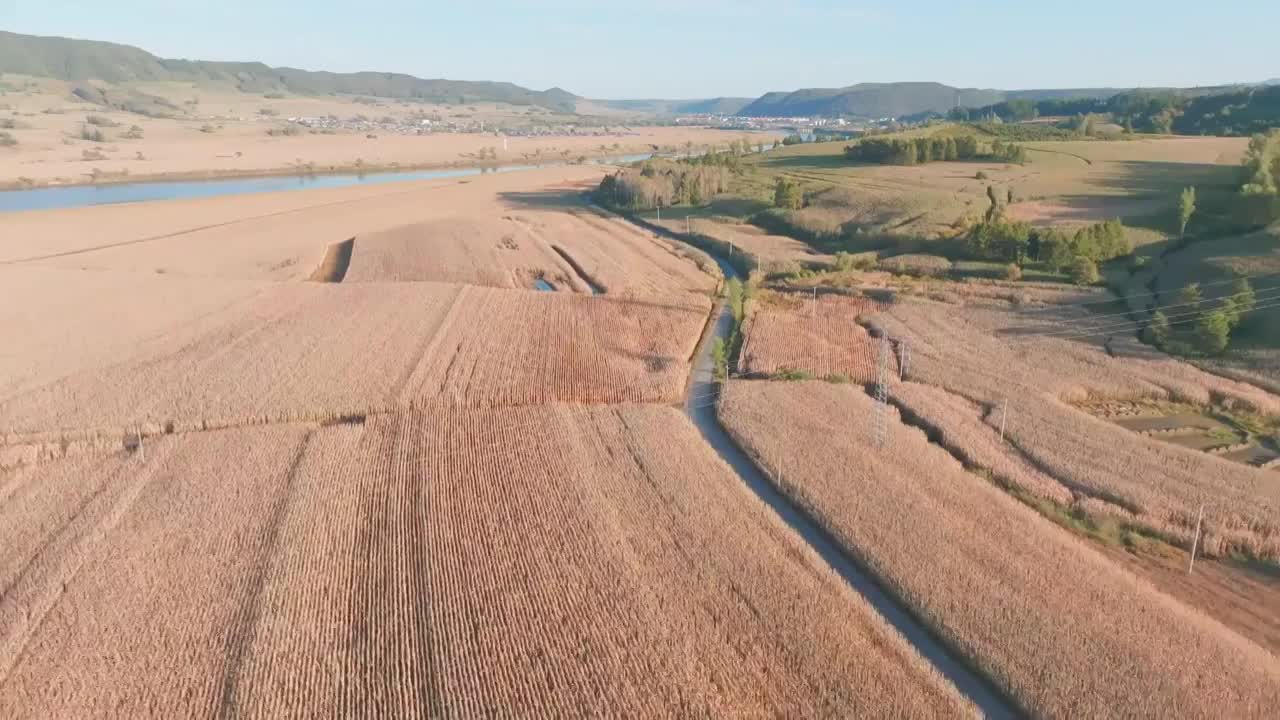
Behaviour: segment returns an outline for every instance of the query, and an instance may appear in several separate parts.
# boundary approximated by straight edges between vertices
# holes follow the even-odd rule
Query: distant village
[[[634,135],[639,134],[627,126],[593,126],[574,123],[560,123],[512,125],[474,120],[449,120],[437,117],[421,117],[399,118],[388,116],[377,118],[369,118],[359,115],[344,119],[332,115],[288,117],[288,122],[319,132],[354,131],[358,132],[405,135],[422,135],[456,133],[480,133],[491,132],[510,137],[556,137],[579,136],[593,137],[602,136]]]

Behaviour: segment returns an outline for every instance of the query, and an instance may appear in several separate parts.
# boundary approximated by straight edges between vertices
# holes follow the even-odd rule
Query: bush
[[[875,260],[873,256],[865,254],[857,254],[841,251],[835,253],[835,268],[840,271],[863,270],[868,270],[875,266]]]
[[[16,140],[11,133],[0,131],[0,146],[5,147],[12,147],[18,144],[17,138]]]
[[[206,134],[211,134],[217,132],[218,128],[212,125],[206,124],[200,127],[199,131]]]
[[[81,139],[88,141],[101,143],[106,141],[104,133],[98,128],[87,125],[83,125],[80,134]]]
[[[278,115],[278,111],[272,108],[267,108],[266,107],[258,109],[258,115],[265,116],[274,116]]]
[[[728,351],[723,337],[716,337],[713,344],[711,352],[713,364],[713,375],[716,380],[723,381],[727,379],[728,375]]]
[[[11,118],[0,118],[0,129],[15,129],[17,124],[15,120]]]
[[[143,138],[143,129],[137,125],[131,125],[128,129],[122,136],[124,138],[134,140]]]
[[[989,175],[986,171],[979,170],[975,175],[975,179],[980,180],[985,180],[989,179]]]
[[[270,128],[265,133],[270,136],[295,136],[303,134],[303,129],[300,125],[290,124],[285,126]]]
[[[814,379],[813,374],[806,370],[786,367],[782,367],[777,372],[772,375],[772,379],[784,381],[805,381]]]
[[[1006,266],[1004,276],[1007,281],[1018,281],[1022,279],[1022,270],[1020,266],[1015,263],[1011,263]]]
[[[107,159],[105,154],[100,150],[96,148],[82,150],[82,161],[99,161]]]
[[[881,269],[891,272],[918,277],[931,277],[943,275],[950,272],[953,268],[953,263],[944,257],[924,254],[903,254],[882,259],[878,263]]]
[[[1096,263],[1092,260],[1086,257],[1081,256],[1075,258],[1072,263],[1069,270],[1069,275],[1071,279],[1075,284],[1084,286],[1096,284],[1100,278]]]
[[[120,124],[108,118],[98,115],[87,115],[84,121],[89,125],[100,127],[116,127]]]

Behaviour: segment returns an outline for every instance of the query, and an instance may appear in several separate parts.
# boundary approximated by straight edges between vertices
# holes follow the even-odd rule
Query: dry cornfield
[[[954,429],[966,439],[955,444],[956,450],[976,457],[1000,425],[1007,408],[1006,437],[1015,453],[1039,470],[1038,477],[1014,472],[1009,479],[1036,494],[1062,502],[1062,488],[1070,489],[1073,504],[1097,517],[1112,516],[1159,534],[1189,548],[1193,540],[1199,507],[1205,506],[1205,551],[1215,556],[1240,551],[1266,559],[1280,559],[1280,485],[1272,473],[1124,430],[1067,404],[1087,400],[1155,398],[1185,401],[1203,405],[1216,402],[1272,413],[1280,411],[1280,399],[1255,387],[1215,376],[1148,348],[1127,336],[1083,338],[1018,335],[1019,329],[1036,333],[1089,326],[1079,308],[1052,308],[1021,311],[1002,306],[970,303],[962,307],[911,299],[900,301],[872,321],[909,345],[912,359],[907,380],[939,389],[977,406],[966,430]],[[928,418],[956,402],[908,390],[897,400],[914,413]]]
[[[0,566],[0,716],[13,718],[124,715],[292,717],[659,716],[789,716],[958,717],[978,713],[738,481],[676,409],[652,406],[558,407],[461,410],[444,406],[369,418],[364,424],[278,425],[165,436],[136,453],[55,461],[0,477],[0,543],[7,548]]]
[[[889,438],[886,450],[875,449],[866,422],[875,402],[860,389],[815,382],[802,383],[730,382],[719,413],[733,435],[783,491],[827,528],[850,554],[864,564],[941,636],[991,678],[1030,715],[1045,717],[1271,717],[1280,705],[1280,660],[1221,625],[1159,592],[986,481],[971,474],[920,431],[901,424],[892,408],[888,412]]]
[[[262,291],[251,304],[206,317],[181,331],[140,344],[129,360],[85,370],[33,387],[5,387],[0,395],[0,424],[10,444],[128,433],[140,427],[150,433],[295,420],[321,420],[393,409],[443,398],[464,405],[518,405],[557,401],[596,402],[676,402],[682,396],[692,354],[710,307],[710,299],[690,294],[669,302],[610,298],[429,283],[281,284]]]
[[[739,373],[771,375],[785,369],[804,370],[820,377],[842,375],[855,383],[867,383],[875,381],[879,343],[856,321],[861,315],[871,313],[879,308],[879,304],[864,298],[824,294],[816,295],[816,302],[809,296],[772,293],[759,301],[745,324],[743,345],[739,357]],[[890,372],[897,373],[897,354],[890,359]]]

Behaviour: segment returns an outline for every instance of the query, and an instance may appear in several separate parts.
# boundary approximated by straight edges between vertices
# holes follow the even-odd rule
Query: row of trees
[[[1243,316],[1255,309],[1257,302],[1256,295],[1247,278],[1241,276],[1232,285],[1229,293],[1212,306],[1204,300],[1199,284],[1190,284],[1176,296],[1174,317],[1179,319],[1173,323],[1164,312],[1157,310],[1142,333],[1145,341],[1173,354],[1192,355],[1217,355],[1226,350],[1229,345],[1232,333],[1240,326]]]
[[[1026,161],[1026,151],[1021,145],[995,140],[988,149],[981,146],[975,136],[965,135],[956,137],[881,138],[866,138],[845,148],[845,157],[851,161],[880,164],[913,165],[942,161],[970,160],[988,158],[1003,162],[1021,163]]]
[[[660,160],[647,161],[638,168],[628,168],[604,177],[596,191],[596,200],[606,206],[637,211],[684,204],[699,205],[728,190],[732,173],[727,165],[710,162],[702,162],[700,157],[697,162],[675,162]]]

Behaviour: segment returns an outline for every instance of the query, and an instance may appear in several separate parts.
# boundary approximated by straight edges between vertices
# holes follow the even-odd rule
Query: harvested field
[[[377,412],[439,399],[467,405],[520,405],[557,401],[596,402],[675,402],[682,396],[690,358],[709,311],[709,298],[686,295],[682,304],[428,283],[281,284],[265,291],[253,305],[202,319],[197,327],[142,343],[126,361],[76,371],[39,385],[0,388],[0,426],[11,433],[10,443],[59,443],[61,439],[100,435],[118,437],[139,427],[148,433],[295,420],[321,420]]]
[[[1021,330],[1061,329],[1064,322],[1081,323],[1085,315],[1076,307],[1022,311],[998,305],[960,307],[915,300],[899,302],[874,321],[911,346],[910,380],[942,388],[981,406],[986,425],[998,427],[1002,414],[993,411],[1007,399],[1009,419],[1006,438],[1037,467],[1077,494],[1095,513],[1116,516],[1190,548],[1198,507],[1205,504],[1207,535],[1204,550],[1214,555],[1239,551],[1263,558],[1280,559],[1280,490],[1273,474],[1231,462],[1225,459],[1127,432],[1068,405],[1089,400],[1171,400],[1201,405],[1221,404],[1273,414],[1280,411],[1280,399],[1249,385],[1217,377],[1151,349],[1126,336],[1090,338],[1019,336]],[[1124,440],[1124,451],[1116,452],[1118,438]]]
[[[527,233],[521,224],[511,218],[459,216],[425,222],[359,236],[359,246],[348,277],[349,282],[445,281],[508,288],[534,288],[537,278],[579,292],[589,292],[589,288],[577,278],[572,269],[547,246]]]
[[[817,716],[952,717],[977,713],[737,481],[676,409],[632,406],[597,410],[555,406],[499,410],[429,409],[324,428],[296,425],[208,432],[158,439],[140,454],[48,463],[20,478],[0,508],[0,543],[20,549],[0,569],[0,715],[7,717],[224,713],[276,717],[403,717],[547,714],[557,716]],[[65,526],[51,522],[76,502],[82,509]]]
[[[878,342],[856,321],[860,315],[876,311],[879,304],[863,298],[826,294],[818,295],[816,304],[806,296],[771,293],[761,299],[744,328],[745,339],[739,357],[739,373],[771,375],[786,369],[807,371],[818,377],[839,375],[857,383],[875,382]],[[891,371],[897,373],[896,355],[891,361]]]
[[[988,482],[965,471],[953,457],[890,413],[889,450],[877,452],[863,427],[848,431],[849,419],[871,414],[873,402],[860,388],[819,383],[730,382],[719,411],[728,428],[781,489],[830,530],[845,549],[877,575],[945,639],[1001,686],[1029,715],[1052,717],[1270,717],[1280,702],[1280,660],[1208,617],[1189,609],[1131,575]]]

